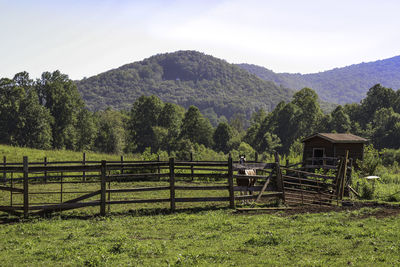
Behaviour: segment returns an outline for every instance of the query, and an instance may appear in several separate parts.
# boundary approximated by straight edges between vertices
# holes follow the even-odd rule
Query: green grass
[[[342,266],[346,265],[365,266],[400,265],[400,221],[398,215],[384,218],[377,218],[373,215],[380,209],[364,208],[359,210],[324,213],[287,215],[284,211],[267,214],[236,214],[233,210],[227,209],[228,202],[218,203],[177,203],[177,213],[169,213],[169,203],[135,204],[113,205],[105,218],[98,217],[99,207],[86,208],[58,213],[48,218],[32,217],[26,220],[10,217],[4,213],[0,215],[0,266],[124,266],[128,265],[139,266],[274,266]],[[0,146],[0,154],[6,155],[9,161],[20,162],[23,155],[27,155],[31,161],[42,160],[46,155],[51,161],[60,160],[80,160],[83,154],[69,151],[45,151],[5,146]],[[380,199],[392,192],[400,189],[399,177],[388,173],[375,187],[375,197]],[[155,192],[125,193],[112,195],[111,200],[134,198],[138,199],[151,198],[169,198],[169,190]],[[176,191],[176,197],[228,196],[227,190],[219,191]],[[63,184],[63,191],[92,191],[101,189],[99,184]],[[163,182],[149,182],[111,183],[111,188],[135,187],[165,185],[169,183]],[[30,192],[59,191],[60,184],[30,184]],[[52,195],[30,195],[30,202],[60,202],[60,194]],[[88,153],[87,160],[118,160],[119,156]],[[0,205],[8,205],[10,200],[8,191],[0,194]],[[226,182],[209,180],[201,184],[214,185],[226,184]],[[76,197],[80,194],[63,194],[63,201]],[[179,181],[177,185],[194,185],[190,182]],[[22,195],[14,197],[14,203],[22,201]],[[141,159],[138,155],[130,159]],[[92,200],[100,198],[96,196]]]
[[[0,234],[3,238],[0,242],[0,261],[3,266],[38,266],[48,265],[83,266],[123,266],[127,265],[156,266],[245,266],[277,265],[316,266],[337,266],[352,265],[361,266],[384,265],[400,265],[400,221],[397,216],[380,219],[365,216],[377,211],[373,209],[363,209],[358,211],[348,212],[295,215],[287,217],[277,213],[273,214],[243,215],[234,214],[231,210],[189,211],[172,214],[141,215],[136,213],[101,218],[97,217],[85,218],[73,217],[65,218],[57,216],[50,219],[39,219],[0,226]]]
[[[29,161],[37,161],[42,162],[46,156],[48,161],[82,161],[83,156],[83,152],[76,152],[68,150],[43,150],[27,148],[8,146],[10,145],[0,145],[0,150],[1,162],[3,162],[3,156],[6,156],[7,162],[22,162],[24,156],[28,156]],[[120,155],[105,154],[90,152],[86,152],[86,160],[89,161],[112,160],[120,160]],[[140,159],[140,155],[125,155],[123,160],[136,160]]]

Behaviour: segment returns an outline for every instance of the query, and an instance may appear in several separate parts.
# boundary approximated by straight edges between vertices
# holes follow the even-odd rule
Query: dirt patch
[[[321,213],[332,212],[353,211],[358,210],[364,208],[376,208],[373,212],[364,213],[356,216],[357,218],[361,219],[373,216],[377,218],[383,218],[400,215],[400,205],[395,205],[385,204],[373,202],[348,202],[341,206],[327,206],[307,205],[292,207],[288,209],[282,210],[256,210],[252,211],[238,212],[238,214],[259,214],[263,213],[272,214],[278,214],[282,216],[288,216],[300,214]]]

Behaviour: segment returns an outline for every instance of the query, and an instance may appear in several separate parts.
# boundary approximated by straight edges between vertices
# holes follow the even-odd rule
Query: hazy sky
[[[86,77],[132,62],[141,60],[155,54],[183,50],[197,50],[226,60],[231,63],[248,63],[260,65],[278,72],[296,72],[305,73],[316,72],[357,63],[392,57],[400,54],[400,1],[382,0],[313,0],[277,0],[265,1],[251,0],[213,1],[209,0],[193,1],[144,1],[93,1],[0,0],[0,77],[12,77],[15,73],[26,70],[34,77],[39,77],[43,71],[53,71],[57,69],[75,79]]]

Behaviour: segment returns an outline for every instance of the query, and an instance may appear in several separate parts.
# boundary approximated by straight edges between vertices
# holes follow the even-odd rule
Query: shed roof
[[[368,141],[367,139],[348,133],[317,133],[303,139],[302,142],[305,142],[311,139],[311,138],[318,137],[322,138],[330,142],[335,143],[367,143]]]

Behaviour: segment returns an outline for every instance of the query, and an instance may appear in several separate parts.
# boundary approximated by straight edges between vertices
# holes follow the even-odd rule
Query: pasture
[[[123,203],[119,205],[106,205],[106,216],[99,216],[99,207],[88,207],[54,213],[45,217],[32,216],[27,219],[10,216],[5,213],[0,213],[0,261],[3,266],[43,266],[60,264],[64,266],[123,266],[127,265],[140,266],[218,266],[265,265],[334,266],[396,265],[400,264],[400,207],[359,201],[355,206],[324,207],[312,206],[298,209],[278,211],[264,211],[241,213],[229,208],[227,202],[177,202],[175,212],[171,212],[169,201],[159,203]],[[229,190],[177,190],[175,198],[229,197]],[[219,187],[227,184],[227,180],[209,179],[181,180],[177,179],[175,186],[179,188],[202,185]],[[169,198],[170,191],[144,191],[118,194],[120,198],[154,199],[156,193],[158,198]],[[99,191],[99,183],[64,183],[63,187],[64,193],[68,191]],[[106,187],[115,188],[154,187],[155,181],[132,181],[128,183],[109,182]],[[60,183],[30,183],[31,192],[51,191],[60,192]],[[384,179],[376,185],[375,197],[392,184],[397,184],[396,175]],[[39,194],[34,197],[37,202],[62,202],[62,195],[58,194]],[[10,202],[9,194],[3,194],[0,198],[1,204]],[[168,179],[155,182],[159,186],[169,186]],[[22,195],[14,195],[14,203],[23,202]],[[118,160],[117,155],[107,160]],[[277,203],[271,202],[262,203],[268,205]],[[42,153],[36,160],[42,159]],[[51,160],[63,159],[55,157]]]
[[[59,215],[48,218],[39,218],[20,221],[4,221],[0,226],[0,233],[2,237],[0,244],[0,260],[3,266],[36,266],[40,265],[91,266],[121,266],[125,265],[142,266],[238,266],[251,265],[341,266],[346,265],[362,266],[381,265],[400,265],[400,221],[395,212],[386,212],[384,207],[371,207],[348,211],[344,210],[318,213],[299,213],[282,211],[278,212],[255,214],[240,214],[228,209],[187,209],[171,214],[167,210],[159,209],[143,212],[135,210],[121,214],[110,214],[105,217],[88,216],[75,211],[66,216]]]

